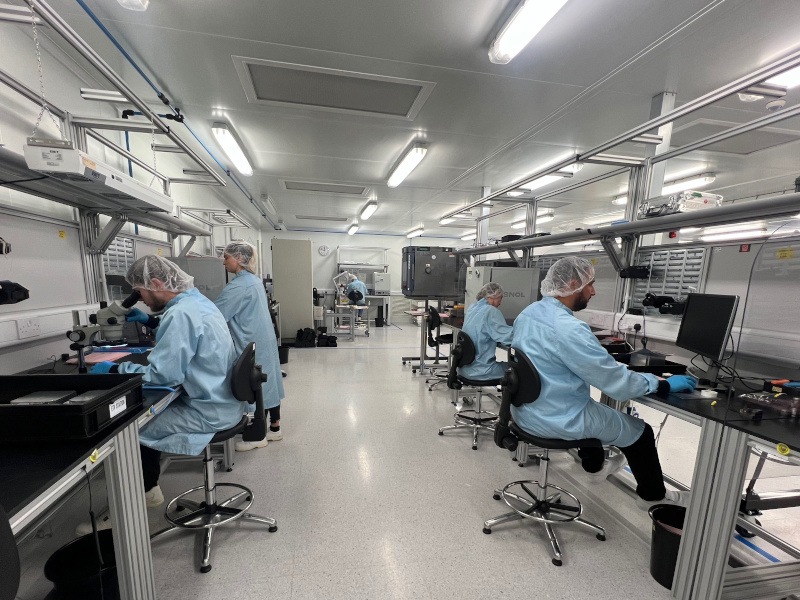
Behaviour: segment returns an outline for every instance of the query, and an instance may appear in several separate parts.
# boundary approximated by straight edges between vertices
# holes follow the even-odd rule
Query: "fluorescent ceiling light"
[[[473,240],[477,238],[477,234],[473,232],[474,233],[469,233],[465,235],[464,235],[460,238],[462,241],[466,241]]]
[[[424,227],[418,227],[408,232],[406,235],[407,238],[412,238],[420,236],[424,233]]]
[[[707,227],[703,229],[704,234],[713,234],[746,231],[757,229],[761,230],[765,229],[765,223],[762,221],[752,221],[748,222],[744,222],[736,224],[715,226]]]
[[[378,205],[376,201],[372,200],[367,203],[367,204],[363,209],[360,214],[360,218],[363,220],[368,220],[377,209]]]
[[[628,202],[628,198],[627,194],[623,195],[620,195],[613,199],[611,203],[614,205],[619,206],[626,205]]]
[[[767,231],[760,229],[756,230],[751,228],[751,230],[745,231],[734,232],[709,235],[704,235],[700,237],[700,240],[706,242],[712,242],[745,239],[749,239],[761,237],[765,237],[768,235]]]
[[[800,67],[796,67],[767,80],[766,83],[782,86],[788,89],[800,85]]]
[[[439,220],[439,224],[442,225],[446,225],[451,223],[455,221],[455,217],[446,217],[448,218],[443,218]]]
[[[398,186],[418,165],[427,153],[427,145],[420,143],[414,143],[408,151],[403,156],[391,172],[387,182],[388,187],[393,188]]]
[[[757,94],[753,94],[740,92],[737,94],[740,101],[748,103],[753,102],[760,100],[764,98],[764,96]]]
[[[576,173],[582,170],[584,163],[579,162],[575,162],[559,170],[560,172]]]
[[[532,191],[553,183],[562,180],[562,176],[550,174],[552,175],[546,175],[521,186],[519,186]]]
[[[508,192],[505,194],[511,197],[517,197],[523,195],[525,192],[518,190],[513,190]]]
[[[713,174],[705,174],[688,179],[680,180],[662,187],[661,195],[667,195],[688,190],[707,185],[714,182],[717,177]]]
[[[525,228],[526,222],[525,220],[524,220],[512,223],[510,227],[513,229],[521,229]]]
[[[359,230],[359,225],[356,221],[354,223],[350,225],[347,231],[347,234],[352,236],[353,235]]]
[[[533,38],[563,6],[567,0],[524,0],[516,9],[500,30],[489,49],[489,58],[492,63],[499,64],[506,64],[512,60]]]
[[[547,212],[537,213],[536,222],[537,226],[554,220],[555,216],[554,211],[545,211]],[[526,221],[523,218],[523,220],[512,223],[511,226],[512,229],[521,229],[525,228]]]
[[[119,92],[114,90],[95,89],[87,88],[80,88],[80,94],[83,99],[87,100],[91,100],[126,103],[131,103],[128,99]]]
[[[697,227],[685,227],[687,228],[683,228],[679,229],[679,233],[681,233],[688,234],[697,232],[701,230],[703,228]]]
[[[129,10],[140,11],[144,11],[148,8],[149,0],[117,0],[121,6]]]
[[[276,209],[271,199],[268,195],[262,195],[262,197],[255,199],[260,205],[265,212],[268,212],[274,215],[278,215]]]
[[[587,240],[583,240],[581,241],[577,241],[564,243],[563,245],[568,246],[586,246],[597,245],[598,243],[597,241]]]
[[[212,126],[212,131],[219,144],[225,153],[232,162],[239,173],[245,176],[249,176],[253,175],[253,169],[243,150],[227,125],[223,123],[214,123]]]

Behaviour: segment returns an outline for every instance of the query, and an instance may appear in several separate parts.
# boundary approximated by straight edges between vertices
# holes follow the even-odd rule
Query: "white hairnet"
[[[348,273],[347,280],[348,282],[352,282],[357,280],[358,279],[356,275]]]
[[[224,253],[234,258],[240,266],[251,273],[255,273],[257,266],[257,255],[256,248],[252,245],[243,241],[237,241],[227,244],[224,250]]]
[[[560,297],[565,297],[581,290],[595,278],[595,269],[589,260],[581,257],[566,257],[558,260],[550,267],[545,278],[541,281],[541,292],[543,296]]]
[[[135,261],[127,271],[126,280],[132,287],[155,291],[167,291],[180,293],[193,287],[193,277],[184,272],[175,263],[156,255],[146,255]],[[152,279],[157,279],[163,282],[163,286],[157,286],[153,284]]]
[[[476,300],[480,300],[483,298],[493,298],[502,297],[503,293],[503,289],[497,282],[491,282],[484,285],[481,289],[476,296]]]

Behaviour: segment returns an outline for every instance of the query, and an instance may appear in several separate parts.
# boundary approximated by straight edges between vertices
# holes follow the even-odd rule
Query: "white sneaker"
[[[159,485],[158,484],[145,493],[146,508],[151,508],[159,506],[164,503],[164,498],[163,493]]]
[[[627,463],[625,456],[621,453],[615,455],[604,461],[604,463],[600,471],[593,473],[587,473],[588,478],[594,483],[598,483],[603,481],[611,475],[622,469]]]
[[[100,531],[113,528],[112,527],[109,514],[106,514],[96,519],[97,530]],[[93,533],[91,521],[81,523],[76,527],[75,532],[76,536],[81,536],[91,534]]]
[[[271,441],[275,441],[282,440],[282,430],[274,431],[268,429],[266,437],[266,440]]]
[[[249,442],[251,441],[237,441],[235,444],[235,450],[238,452],[244,452],[254,450],[254,449],[266,447],[268,443],[268,435],[265,438],[259,441]]]
[[[638,497],[636,499],[637,506],[643,510],[648,510],[654,505],[659,504],[678,505],[676,506],[688,507],[691,496],[691,491],[683,491],[667,490],[664,499],[653,501],[647,501]]]

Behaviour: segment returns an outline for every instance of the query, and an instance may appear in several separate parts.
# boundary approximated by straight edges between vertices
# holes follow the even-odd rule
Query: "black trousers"
[[[140,444],[141,461],[142,463],[143,479],[145,492],[149,491],[158,484],[160,473],[160,465],[161,451],[155,450]]]
[[[655,442],[654,432],[649,424],[645,424],[645,428],[641,436],[632,445],[619,448],[625,456],[637,484],[637,495],[647,501],[662,500],[667,492],[663,482],[663,475]],[[604,460],[604,451],[600,448],[580,448],[578,453],[585,471],[592,473],[598,472],[602,467]]]
[[[265,409],[265,415],[270,423],[272,423],[280,421],[280,403],[277,407],[269,408]]]

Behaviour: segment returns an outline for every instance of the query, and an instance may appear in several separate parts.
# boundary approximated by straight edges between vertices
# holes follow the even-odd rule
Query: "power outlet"
[[[39,320],[35,319],[16,320],[17,325],[18,339],[24,339],[34,337],[40,335],[40,325]]]

